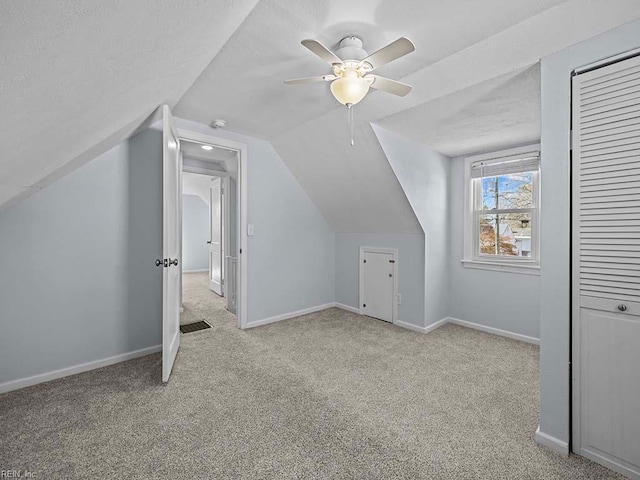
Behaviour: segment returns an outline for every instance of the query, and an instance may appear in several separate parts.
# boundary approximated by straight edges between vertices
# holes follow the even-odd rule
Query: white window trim
[[[475,241],[477,237],[474,219],[474,203],[471,173],[471,163],[483,160],[488,160],[506,156],[517,155],[540,150],[540,144],[535,144],[522,147],[513,148],[484,154],[466,157],[464,163],[464,224],[463,228],[464,240],[463,257],[461,261],[464,267],[477,269],[498,271],[531,275],[540,275],[539,257],[540,247],[540,173],[538,172],[534,183],[536,187],[533,193],[537,208],[532,210],[532,245],[536,245],[532,250],[537,254],[536,258],[493,258],[489,256],[480,256],[476,251]]]

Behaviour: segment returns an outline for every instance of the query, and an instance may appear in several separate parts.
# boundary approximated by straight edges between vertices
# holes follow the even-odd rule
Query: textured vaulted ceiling
[[[375,123],[396,133],[431,146],[442,153],[451,157],[460,155],[532,142],[540,139],[540,67],[538,63],[533,66],[507,73],[453,93],[428,101],[410,109],[389,116]]]
[[[413,232],[421,230],[372,130],[372,123],[427,144],[451,156],[534,140],[539,134],[539,58],[640,16],[640,3],[636,0],[381,0],[217,0],[139,0],[126,2],[112,0],[0,1],[0,193],[0,205],[43,185],[69,168],[114,145],[131,133],[160,104],[169,102],[177,116],[207,124],[214,118],[226,118],[230,129],[269,140],[336,231]],[[294,87],[283,85],[283,79],[328,73],[330,68],[298,43],[304,38],[316,38],[332,48],[346,35],[359,35],[370,53],[403,34],[415,41],[417,51],[380,69],[377,73],[412,84],[415,90],[403,99],[373,90],[356,109],[355,148],[348,144],[345,110],[330,96],[327,83]]]
[[[22,1],[0,0],[0,177],[0,205],[40,188],[68,166],[94,157],[125,139],[162,103],[174,105],[216,55],[256,4],[257,0],[213,1],[199,0],[139,0],[127,1],[105,0],[28,0]]]
[[[549,7],[560,4],[561,0],[306,0],[301,1],[261,0],[239,29],[174,109],[176,115],[207,124],[214,118],[225,118],[233,130],[267,139],[271,139],[340,106],[330,94],[328,84],[289,86],[283,84],[284,79],[331,73],[331,67],[300,45],[302,38],[315,38],[334,50],[342,38],[349,35],[361,36],[365,48],[371,53],[402,35],[409,37],[416,45],[415,52],[380,69],[377,73],[394,78],[404,78],[531,17]],[[413,102],[408,99],[385,99],[404,109]],[[416,91],[422,90],[420,84],[415,84]]]
[[[176,107],[176,115],[207,124],[214,118],[225,118],[233,130],[270,140],[296,177],[337,232],[420,232],[420,227],[369,124],[378,123],[388,129],[423,142],[451,156],[537,140],[539,136],[539,58],[640,16],[640,2],[633,0],[598,1],[594,0],[451,0],[334,0],[286,2],[262,0]],[[379,69],[379,74],[411,83],[415,89],[404,99],[373,90],[356,109],[355,147],[349,146],[345,110],[331,96],[326,83],[286,87],[282,79],[329,73],[329,67],[299,44],[300,40],[313,37],[333,49],[347,35],[359,35],[369,53],[404,34],[416,44],[416,52]]]

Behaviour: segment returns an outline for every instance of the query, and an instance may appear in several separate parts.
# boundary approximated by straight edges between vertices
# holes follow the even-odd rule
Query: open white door
[[[223,296],[222,285],[222,185],[220,177],[213,177],[211,181],[210,190],[211,227],[209,271],[210,285],[210,289],[217,294]]]
[[[180,144],[176,129],[168,106],[164,104],[163,109],[163,332],[162,355],[162,381],[167,383],[178,351],[180,340],[180,281],[181,267],[179,266],[180,250],[181,223],[180,218],[181,163]]]

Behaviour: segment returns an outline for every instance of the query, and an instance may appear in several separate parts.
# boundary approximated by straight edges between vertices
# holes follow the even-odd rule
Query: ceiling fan
[[[373,53],[369,55],[363,48],[362,40],[354,36],[344,37],[340,42],[340,48],[334,53],[317,40],[305,39],[300,43],[332,66],[333,73],[326,75],[285,80],[286,84],[295,85],[319,82],[331,82],[330,89],[337,101],[349,108],[349,121],[351,129],[351,142],[353,146],[353,106],[360,102],[372,88],[403,97],[411,91],[412,87],[407,84],[372,74],[374,70],[414,51],[416,47],[408,38],[402,37]]]
[[[405,96],[411,91],[412,87],[403,83],[370,73],[376,69],[414,51],[416,47],[408,38],[402,37],[384,47],[370,55],[362,48],[362,40],[354,36],[350,36],[341,40],[340,47],[335,53],[316,40],[304,39],[301,43],[319,57],[327,62],[332,66],[333,74],[319,76],[285,80],[286,84],[294,85],[325,81],[332,82],[330,88],[333,95],[340,103],[349,107],[358,103],[365,97],[370,87],[400,96]]]

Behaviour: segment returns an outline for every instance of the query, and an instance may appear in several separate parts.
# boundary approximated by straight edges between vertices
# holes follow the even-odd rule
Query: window
[[[520,271],[524,273],[537,273],[539,266],[539,206],[540,160],[538,147],[526,147],[466,158],[466,171],[465,194],[467,210],[465,214],[465,255],[463,261],[465,266],[513,271]]]

